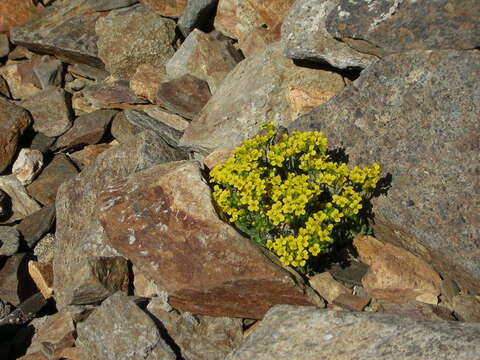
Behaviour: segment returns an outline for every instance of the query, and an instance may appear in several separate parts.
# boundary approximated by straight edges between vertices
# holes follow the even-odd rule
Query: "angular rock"
[[[129,298],[118,293],[107,299],[84,321],[77,324],[78,337],[76,345],[84,359],[100,360],[141,359],[147,359],[153,348],[161,344],[164,348],[168,348],[151,318],[145,313]],[[175,359],[174,353],[170,350],[171,355],[163,359]]]
[[[372,358],[385,360],[393,357],[399,359],[454,359],[464,360],[469,359],[480,351],[480,343],[478,339],[480,324],[466,324],[442,321],[424,321],[381,314],[350,312],[327,311],[309,307],[297,307],[282,305],[274,308],[268,312],[260,326],[241,343],[239,347],[227,356],[225,360],[262,359],[320,358],[327,360],[339,360]]]
[[[69,161],[66,155],[59,153],[53,159],[43,170],[36,180],[27,186],[27,192],[40,203],[46,205],[55,201],[57,191],[60,185],[64,182],[75,176],[78,172],[74,165]]]
[[[22,235],[23,240],[25,241],[30,248],[34,247],[44,234],[46,234],[52,227],[55,221],[55,205],[56,204],[52,203],[24,218],[17,227],[17,229]]]
[[[11,201],[11,209],[12,215],[7,219],[11,222],[21,219],[39,210],[41,207],[36,201],[29,196],[25,188],[16,177],[15,175],[10,175],[6,176],[0,176],[0,189],[4,192],[10,197]]]
[[[23,185],[30,184],[37,175],[41,170],[43,166],[43,154],[38,150],[34,150],[26,148],[22,148],[19,153],[19,154],[12,167],[12,172]]]
[[[28,298],[37,291],[36,287],[28,273],[28,261],[31,257],[27,254],[22,253],[16,254],[8,258],[3,266],[0,270],[0,298],[4,301],[6,301],[16,306],[20,304],[24,300]]]
[[[10,92],[8,84],[4,78],[0,75],[0,95],[7,98],[11,98],[11,92]]]
[[[30,0],[5,0],[0,3],[0,33],[9,32],[13,27],[18,26],[23,24],[33,17],[39,14],[43,10],[43,6],[39,5],[34,2]]]
[[[416,301],[412,301],[407,303],[399,304],[381,302],[378,311],[386,314],[393,315],[421,320],[447,320],[451,321],[455,320],[450,311],[442,307]]]
[[[38,64],[41,64],[41,58],[36,58],[29,60],[15,61],[17,62],[7,61],[5,66],[0,68],[0,74],[8,84],[9,92],[11,93],[11,97],[17,100],[22,100],[32,96],[40,92],[41,90],[41,86],[33,72],[33,67]]]
[[[148,298],[152,298],[156,297],[161,296],[160,293],[165,294],[168,301],[168,296],[167,292],[158,288],[158,286],[149,279],[134,265],[132,268],[134,279],[133,278],[134,294],[137,296]],[[165,300],[166,306],[170,307],[166,301]],[[169,310],[167,311],[171,310],[171,306]]]
[[[115,140],[110,143],[106,143],[93,145],[89,145],[83,148],[82,150],[69,154],[70,159],[74,162],[76,166],[82,169],[87,166],[90,166],[101,153],[120,143]]]
[[[291,60],[286,59],[281,55],[280,45],[277,43],[267,48],[264,52],[248,58],[237,65],[227,76],[217,91],[187,129],[179,145],[206,154],[220,146],[236,144],[256,134],[259,130],[257,124],[269,121],[285,126],[291,121],[288,115],[289,106],[285,93],[289,86],[312,87],[318,88],[320,83],[322,90],[336,93],[345,86],[341,76],[331,72],[300,67],[293,64]]]
[[[59,88],[51,87],[36,94],[21,102],[21,105],[27,109],[31,113],[33,120],[33,129],[46,135],[52,137],[61,135],[67,131],[72,125],[72,116],[66,93],[63,89]]]
[[[20,235],[17,229],[13,227],[7,226],[0,226],[0,256],[10,256],[14,254],[18,251],[20,243]]]
[[[334,299],[332,303],[342,308],[354,311],[363,311],[368,304],[372,298],[359,297],[352,294],[344,293],[338,296]]]
[[[173,80],[161,84],[157,94],[157,102],[170,111],[188,119],[194,119],[196,116],[209,100],[211,95],[208,85],[205,81],[199,79],[191,75],[187,74]]]
[[[140,0],[140,3],[146,8],[161,16],[178,18],[183,12],[187,4],[187,0],[172,0],[168,1],[160,0]]]
[[[425,4],[414,1],[408,1],[382,0],[372,4],[365,2],[351,2],[347,0],[340,0],[328,15],[326,25],[329,32],[332,36],[339,39],[358,51],[382,57],[390,54],[415,50],[454,49],[463,50],[474,49],[480,45],[480,26],[476,14],[480,12],[480,3],[475,0],[463,0],[431,1]]]
[[[33,67],[33,71],[37,78],[43,90],[47,89],[50,86],[60,87],[62,85],[63,77],[63,63],[59,60],[52,60],[40,64]]]
[[[215,14],[219,0],[189,0],[184,10],[177,23],[178,28],[186,38],[194,28],[201,28],[212,20]]]
[[[147,106],[143,108],[143,111],[151,117],[174,129],[178,130],[183,132],[189,125],[190,123],[189,121],[180,116],[166,111],[158,106],[153,105],[151,106]]]
[[[365,68],[376,60],[376,56],[362,53],[353,49],[345,43],[334,39],[328,32],[326,28],[326,22],[328,14],[337,6],[340,1],[336,0],[319,1],[313,0],[306,0],[302,1],[296,1],[289,11],[285,18],[281,29],[282,33],[281,37],[283,53],[287,58],[294,59],[310,60],[322,63],[326,63],[336,68],[342,69],[353,68]]]
[[[440,290],[441,294],[445,296],[449,302],[451,302],[455,296],[456,296],[460,294],[460,290],[456,282],[451,279],[447,277],[442,282],[440,286]]]
[[[0,189],[0,219],[3,219],[10,215],[11,209],[11,200],[7,193]]]
[[[172,78],[177,78],[189,74],[207,82],[213,94],[223,81],[226,76],[236,65],[239,61],[235,54],[236,50],[228,40],[219,40],[199,30],[194,29],[185,40],[181,46],[166,64],[166,70],[168,75]]]
[[[53,258],[55,252],[56,244],[55,234],[47,234],[37,243],[34,249],[34,254],[37,258],[38,262],[43,263],[50,263]]]
[[[28,270],[29,274],[36,286],[40,291],[45,299],[51,298],[53,291],[53,269],[51,263],[42,263],[31,260],[28,263]]]
[[[107,242],[124,256],[128,258],[150,278],[168,291],[170,303],[173,307],[194,313],[215,316],[261,318],[273,304],[284,303],[310,305],[322,304],[321,300],[306,287],[298,275],[287,271],[271,261],[258,247],[219,219],[211,202],[209,186],[203,182],[198,162],[183,161],[155,166],[112,184],[103,191],[98,200],[97,209],[107,236]]]
[[[120,8],[127,7],[136,3],[138,3],[138,0],[88,0],[89,5],[96,11],[106,11]]]
[[[89,294],[82,291],[83,284],[106,282],[109,278],[101,279],[94,273],[88,270],[90,266],[87,260],[92,261],[101,257],[115,257],[120,255],[105,242],[105,234],[99,223],[94,207],[99,193],[116,179],[159,163],[179,160],[186,157],[182,153],[172,149],[157,135],[151,131],[144,131],[129,143],[116,146],[100,154],[92,165],[84,169],[78,176],[62,185],[59,190],[56,203],[57,212],[56,235],[58,243],[56,256],[54,262],[54,287],[56,295],[57,308],[62,308],[74,301],[74,295],[78,298]]]
[[[55,144],[55,149],[69,149],[84,145],[96,144],[102,139],[107,128],[113,118],[118,112],[114,110],[99,110],[79,116],[74,122],[72,127],[64,134],[58,138]]]
[[[112,11],[106,16],[101,18],[96,25],[96,32],[98,36],[98,48],[100,58],[104,61],[108,71],[119,78],[128,79],[134,74],[138,64],[148,64],[158,66],[164,65],[169,58],[174,54],[173,44],[175,33],[175,22],[170,19],[163,18],[139,5],[134,5],[127,8]]]
[[[56,139],[53,137],[49,137],[41,133],[36,133],[34,136],[30,145],[31,150],[37,150],[43,153],[44,154],[50,151],[51,146],[52,146]]]
[[[142,64],[137,67],[135,74],[132,77],[130,81],[130,87],[137,96],[144,98],[151,102],[151,103],[155,103],[156,99],[156,94],[162,82],[166,81],[166,77],[167,78],[164,66],[156,66],[148,64]]]
[[[288,102],[290,106],[289,110],[290,120],[293,121],[297,119],[300,116],[308,113],[314,108],[329,100],[329,99],[335,95],[335,93],[331,91],[326,91],[320,88],[307,88],[296,86],[289,86],[286,91],[286,97]]]
[[[42,14],[33,18],[27,24],[15,28],[11,33],[11,41],[15,44],[22,45],[34,51],[41,53],[46,53],[55,55],[70,62],[78,62],[87,64],[96,67],[103,68],[104,65],[98,56],[97,43],[97,37],[95,33],[95,24],[101,15],[93,11],[90,7],[87,0],[73,0],[69,1],[59,1],[45,9]]]
[[[0,172],[3,172],[10,164],[16,154],[19,139],[30,123],[30,116],[24,109],[0,97]]]
[[[178,147],[178,142],[183,133],[151,117],[142,111],[126,109],[115,117],[111,127],[111,134],[121,143],[125,143],[131,141],[138,134],[145,130],[152,130],[157,134],[168,144],[173,147]]]
[[[464,295],[460,295],[453,298],[452,303],[456,317],[463,321],[472,322],[480,322],[480,296]]]
[[[382,174],[391,174],[391,185],[387,195],[373,199],[373,208],[375,212],[375,232],[377,237],[401,246],[419,255],[438,270],[448,275],[458,283],[463,290],[478,289],[480,285],[480,248],[476,242],[479,219],[475,204],[478,198],[475,188],[478,181],[476,173],[479,129],[478,113],[480,98],[475,90],[480,78],[480,54],[476,51],[419,51],[389,56],[364,70],[359,78],[328,102],[323,104],[310,114],[302,117],[290,126],[290,130],[320,130],[328,137],[331,148],[344,147],[352,165],[365,166],[375,161],[382,165]]]
[[[6,34],[0,34],[0,58],[6,57],[9,54],[10,50],[10,45],[8,37]]]
[[[107,71],[94,67],[84,64],[74,64],[68,66],[68,73],[78,78],[78,77],[94,81],[94,82],[99,83],[103,81],[110,75]]]
[[[351,290],[347,288],[338,282],[333,278],[329,272],[324,272],[316,275],[309,279],[310,286],[321,296],[325,299],[331,304],[336,298],[342,294],[351,294]]]
[[[8,54],[8,59],[11,60],[16,60],[31,59],[34,54],[26,48],[22,46],[18,45]]]

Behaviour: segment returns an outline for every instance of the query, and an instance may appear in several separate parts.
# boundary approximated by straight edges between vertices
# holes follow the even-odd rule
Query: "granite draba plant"
[[[333,160],[327,152],[327,140],[321,132],[294,132],[290,135],[286,134],[278,135],[273,122],[262,124],[263,132],[252,139],[244,141],[242,145],[234,150],[232,155],[226,162],[215,167],[210,173],[210,182],[213,186],[213,198],[223,216],[261,245],[273,251],[283,264],[295,267],[305,273],[307,262],[329,248],[339,234],[345,235],[344,227],[359,223],[358,218],[364,202],[370,199],[379,179],[381,170],[379,165],[375,163],[369,167],[349,169],[346,163]]]

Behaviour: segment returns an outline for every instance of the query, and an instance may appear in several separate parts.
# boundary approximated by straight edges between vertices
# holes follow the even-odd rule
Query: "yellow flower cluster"
[[[357,215],[362,207],[362,194],[374,189],[379,179],[381,170],[378,164],[362,169],[356,167],[351,171],[346,164],[332,161],[327,153],[327,141],[321,132],[295,132],[290,136],[285,134],[277,140],[273,121],[262,125],[264,133],[245,141],[226,162],[215,167],[210,173],[210,182],[214,184],[213,199],[224,213],[228,215],[228,219],[276,254],[285,265],[304,267],[309,257],[316,256],[333,242],[332,231],[346,218]]]

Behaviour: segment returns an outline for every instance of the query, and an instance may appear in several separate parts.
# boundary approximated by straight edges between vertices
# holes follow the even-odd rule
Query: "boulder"
[[[192,150],[206,154],[221,146],[237,144],[242,140],[255,135],[259,130],[257,124],[273,120],[276,124],[284,126],[291,122],[289,114],[290,106],[286,96],[288,87],[293,85],[311,88],[317,88],[335,93],[339,92],[344,86],[344,82],[341,76],[332,72],[301,67],[297,66],[291,61],[283,57],[279,43],[275,43],[262,52],[254,56],[247,58],[237,65],[226,77],[217,91],[187,129],[181,139],[180,144]]]
[[[105,62],[106,68],[112,75],[128,80],[135,72],[138,65],[147,64],[158,66],[164,65],[175,52],[172,46],[175,35],[175,22],[170,19],[164,18],[150,11],[139,5],[135,5],[123,9],[113,10],[106,16],[101,18],[96,25],[97,43],[100,58]]]
[[[480,330],[480,324],[471,324],[441,321],[426,321],[381,314],[322,310],[310,307],[297,307],[282,305],[275,307],[269,311],[260,325],[231,353],[227,356],[226,360],[266,359],[319,358],[327,360],[349,360],[353,358],[362,359],[372,358],[381,360],[392,359],[451,359],[466,360],[476,356],[480,349],[478,334]]]
[[[173,114],[164,110],[159,106],[153,105],[151,106],[147,106],[143,108],[143,111],[151,117],[164,124],[174,129],[178,130],[182,132],[189,126],[190,122],[179,115]]]
[[[219,0],[189,0],[186,7],[179,19],[177,25],[180,30],[186,38],[194,28],[202,28],[209,23],[213,21]]]
[[[365,166],[375,161],[381,165],[383,175],[391,174],[391,182],[388,195],[373,199],[373,207],[375,214],[375,233],[378,238],[401,246],[420,256],[437,270],[450,276],[464,289],[478,289],[480,285],[480,248],[477,240],[479,219],[475,204],[479,201],[475,187],[478,182],[476,171],[478,149],[479,125],[478,121],[480,100],[475,84],[480,81],[480,54],[476,51],[421,51],[392,55],[376,63],[363,71],[360,77],[329,101],[291,124],[290,130],[321,130],[329,140],[331,149],[343,147],[349,156],[351,164]]]
[[[142,5],[146,8],[161,16],[168,17],[178,18],[183,12],[187,4],[187,0],[171,0],[167,1],[163,0],[139,0]]]
[[[34,17],[43,11],[43,6],[29,0],[5,0],[0,3],[0,33],[7,33],[11,30],[16,26],[22,25],[33,17]]]
[[[97,202],[97,208],[107,239],[107,243],[143,271],[147,277],[168,291],[170,304],[176,308],[198,314],[217,316],[261,318],[273,304],[284,303],[315,306],[324,304],[303,282],[299,275],[282,268],[271,260],[256,244],[240,235],[234,228],[219,219],[211,201],[210,189],[201,176],[199,164],[191,161],[181,161],[155,166],[115,182],[103,190]]]

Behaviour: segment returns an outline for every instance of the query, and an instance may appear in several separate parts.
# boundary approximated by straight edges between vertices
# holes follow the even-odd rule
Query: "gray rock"
[[[52,261],[55,253],[56,245],[56,239],[54,234],[50,233],[45,235],[42,239],[39,240],[34,249],[34,254],[37,258],[38,262],[43,263],[48,263]]]
[[[100,69],[84,64],[73,64],[68,67],[68,72],[72,74],[76,77],[86,78],[95,82],[99,83],[106,79],[110,74],[110,73],[104,70]]]
[[[119,293],[116,293],[103,302],[86,320],[77,324],[77,330],[78,336],[76,344],[83,359],[100,360],[137,360],[149,358],[152,349],[159,345],[168,350],[168,346],[163,340],[153,320],[136,305],[133,300]],[[168,356],[158,359],[176,359],[171,349]]]
[[[60,1],[46,8],[42,13],[35,17],[25,24],[14,28],[11,33],[11,41],[15,44],[22,45],[36,52],[47,53],[76,62],[88,64],[96,67],[103,68],[104,64],[98,57],[97,42],[97,38],[95,32],[95,24],[101,15],[93,11],[89,5],[87,0],[73,0],[71,1]]]
[[[96,32],[98,36],[98,48],[100,58],[105,62],[107,70],[119,78],[128,79],[134,74],[138,64],[149,64],[159,66],[165,64],[175,51],[172,45],[175,35],[175,24],[173,20],[162,17],[138,4],[127,8],[112,11],[106,16],[101,18],[96,25]]]
[[[186,38],[194,28],[200,28],[207,23],[214,17],[216,8],[219,0],[189,0],[185,9],[178,21],[177,25],[180,30]]]
[[[33,67],[33,72],[36,76],[41,86],[44,90],[50,86],[60,87],[62,85],[63,77],[63,63],[59,60],[52,60],[40,64]]]
[[[310,114],[300,118],[290,126],[290,130],[320,130],[328,137],[330,148],[344,147],[352,165],[366,165],[377,161],[383,168],[383,175],[391,174],[391,186],[387,195],[374,199],[376,235],[383,239],[388,239],[421,256],[436,268],[458,282],[461,288],[474,290],[480,288],[480,249],[478,241],[478,209],[479,193],[475,190],[479,175],[474,171],[478,167],[480,95],[475,86],[480,82],[480,55],[478,51],[421,51],[392,55],[376,63],[362,72],[361,76],[342,92]]]
[[[279,305],[269,311],[258,328],[245,339],[239,347],[227,356],[225,360],[270,359],[314,359],[337,360],[366,359],[386,359],[411,360],[452,359],[465,360],[475,358],[480,351],[480,324],[470,324],[442,321],[425,321],[380,314],[322,310],[310,307],[298,307]]]
[[[4,192],[10,197],[11,201],[11,216],[8,218],[9,222],[15,221],[21,219],[39,210],[42,207],[33,199],[28,194],[24,186],[20,182],[14,174],[6,176],[0,176],[0,189]]]
[[[44,134],[39,132],[35,134],[35,135],[30,146],[31,150],[38,150],[44,154],[50,151],[51,147],[56,140],[56,138],[47,136]]]
[[[7,226],[0,226],[0,256],[10,256],[14,254],[18,251],[20,243],[20,235],[17,229],[13,227]]]
[[[10,45],[8,37],[8,35],[4,34],[0,34],[0,58],[6,57],[9,54],[10,50]]]
[[[290,9],[282,25],[282,43],[283,53],[287,58],[294,59],[310,60],[328,64],[334,67],[342,69],[351,68],[365,68],[378,58],[375,56],[361,53],[353,49],[346,44],[335,39],[329,34],[326,28],[326,20],[328,15],[338,4],[340,0],[328,0],[324,1],[310,0],[297,0]]]
[[[127,7],[136,3],[138,3],[138,0],[88,0],[89,5],[96,11],[106,11],[120,8]]]
[[[89,262],[100,257],[114,257],[120,254],[107,244],[104,232],[99,222],[95,209],[98,195],[106,186],[111,184],[118,178],[149,167],[155,164],[183,159],[185,155],[172,149],[154,132],[148,130],[139,134],[131,142],[114,147],[100,154],[92,165],[84,169],[78,176],[62,185],[58,191],[56,204],[57,212],[56,235],[58,243],[56,255],[54,261],[54,288],[56,296],[57,307],[62,308],[74,301],[76,297],[84,296],[83,286],[91,282],[100,284],[109,278],[99,279],[97,275],[87,270],[91,267]]]
[[[18,224],[17,229],[22,235],[23,239],[30,248],[33,248],[43,235],[47,233],[52,227],[55,221],[55,207],[54,203],[53,203],[44,207],[38,211],[26,217]]]

